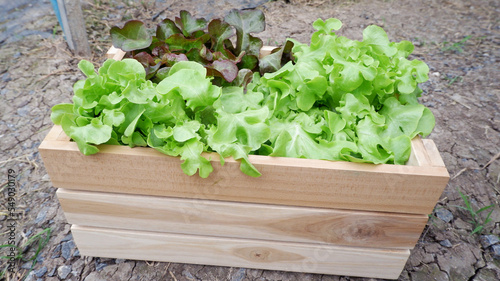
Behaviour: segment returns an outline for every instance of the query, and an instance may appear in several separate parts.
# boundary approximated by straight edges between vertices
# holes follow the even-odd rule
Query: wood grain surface
[[[46,138],[39,147],[46,168],[55,187],[70,189],[173,197],[245,202],[314,207],[421,214],[430,214],[450,177],[445,167],[396,165],[383,164],[379,165],[345,162],[275,157],[251,155],[250,160],[263,175],[257,179],[242,173],[239,169],[239,163],[231,158],[226,159],[224,167],[221,166],[218,154],[202,154],[211,161],[215,171],[207,178],[203,179],[197,175],[187,176],[180,167],[181,161],[178,157],[167,156],[151,148],[104,145],[99,146],[100,152],[94,155],[86,156],[79,151],[76,142],[53,140]],[[61,130],[60,126],[55,126],[52,130]],[[48,137],[58,134],[51,132]]]
[[[121,60],[125,56],[126,52],[125,52],[120,49],[116,48],[112,46],[108,50],[106,54],[106,58],[110,59]]]
[[[85,256],[108,257],[128,259],[149,260],[183,263],[240,267],[303,272],[396,279],[400,274],[409,256],[409,250],[391,250],[370,248],[333,246],[316,244],[281,242],[250,239],[241,239],[191,235],[173,234],[88,227],[73,225],[72,232],[80,253]]]
[[[428,152],[429,159],[430,161],[430,165],[436,167],[445,167],[444,161],[443,160],[440,156],[439,152],[435,144],[432,140],[427,139],[423,139],[422,141],[426,151]]]
[[[69,223],[80,225],[121,229],[139,230],[230,237],[296,242],[325,243],[340,245],[371,247],[375,245],[380,248],[396,248],[409,249],[414,247],[427,221],[427,215],[410,215],[374,212],[359,212],[355,211],[273,205],[162,197],[78,191],[59,189],[57,195]]]

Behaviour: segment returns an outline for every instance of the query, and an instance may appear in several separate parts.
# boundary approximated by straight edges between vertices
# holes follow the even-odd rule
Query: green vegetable
[[[386,34],[380,27],[370,26],[363,31],[363,41],[356,41],[337,36],[333,31],[341,28],[341,22],[336,19],[314,21],[313,27],[317,30],[312,36],[311,45],[290,41],[284,48],[293,51],[295,62],[289,62],[275,72],[263,74],[253,73],[253,80],[248,86],[218,86],[210,76],[210,69],[196,62],[179,59],[169,67],[158,84],[147,79],[147,71],[138,60],[126,59],[121,61],[107,60],[96,73],[91,62],[81,61],[78,66],[88,78],[75,84],[73,103],[53,106],[51,117],[54,123],[62,126],[67,135],[73,139],[84,154],[98,153],[98,144],[114,144],[134,146],[149,146],[168,155],[181,157],[183,171],[190,176],[198,172],[201,177],[208,177],[213,169],[209,159],[203,157],[201,152],[217,152],[222,158],[231,157],[241,162],[241,171],[250,176],[260,176],[260,172],[250,162],[248,155],[253,154],[288,157],[375,163],[403,164],[409,159],[411,139],[419,134],[427,136],[434,127],[434,117],[429,109],[418,103],[417,99],[421,91],[417,85],[427,79],[428,67],[422,61],[407,59],[413,48],[410,42],[389,42]],[[186,14],[174,22],[165,20],[157,31],[157,37],[170,38],[181,31],[183,36],[201,33],[206,22],[194,19]],[[262,29],[244,22],[254,16],[242,14],[231,14],[227,22],[240,25],[239,45],[252,45],[253,38],[247,33]],[[221,37],[211,42],[215,48],[224,48],[228,34],[223,28],[216,30],[215,26],[224,26],[223,22],[211,21],[208,31]],[[261,61],[262,65],[278,65],[282,54]],[[252,73],[246,72],[234,78],[248,81]]]
[[[312,26],[317,30],[312,36],[311,45],[296,43],[292,51],[296,60],[294,65],[290,62],[277,72],[265,74],[252,89],[263,93],[265,97],[264,103],[272,110],[274,116],[268,120],[272,131],[268,146],[273,150],[270,155],[275,156],[309,158],[331,160],[345,160],[359,162],[404,164],[408,160],[410,153],[410,140],[418,134],[427,135],[432,131],[435,122],[431,111],[416,101],[421,91],[416,85],[427,80],[428,66],[420,61],[406,59],[413,49],[410,42],[391,43],[382,28],[375,26],[368,26],[363,32],[363,41],[356,41],[337,36],[333,31],[341,28],[341,22],[335,19],[325,21],[318,19]]]

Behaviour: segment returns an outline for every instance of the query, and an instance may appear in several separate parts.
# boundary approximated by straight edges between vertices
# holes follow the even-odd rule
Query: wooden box
[[[228,266],[393,279],[398,278],[434,207],[449,179],[449,175],[432,140],[416,138],[412,141],[412,153],[407,165],[381,165],[261,156],[250,156],[250,160],[263,175],[254,179],[239,172],[239,163],[228,158],[222,168],[216,155],[205,154],[213,161],[214,171],[207,179],[185,175],[181,169],[179,158],[167,156],[151,148],[100,145],[98,154],[87,156],[81,154],[75,143],[70,141],[59,126],[54,126],[38,148],[54,186],[58,188],[57,195],[69,223],[73,224],[72,231],[76,244],[82,255],[91,256]]]

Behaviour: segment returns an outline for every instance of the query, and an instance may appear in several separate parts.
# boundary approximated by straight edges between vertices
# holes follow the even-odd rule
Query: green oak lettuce
[[[410,153],[410,140],[418,134],[427,135],[432,131],[435,122],[431,111],[416,101],[421,92],[417,85],[427,80],[428,66],[419,60],[408,60],[408,56],[413,50],[413,45],[406,40],[399,43],[390,42],[384,30],[377,26],[369,26],[364,30],[362,42],[338,36],[332,31],[341,28],[341,22],[333,18],[325,21],[319,19],[312,25],[317,30],[312,36],[310,45],[294,42],[293,52],[295,59],[294,63],[290,62],[276,72],[264,74],[251,89],[265,94],[264,102],[273,112],[273,118],[270,118],[271,132],[270,144],[272,156],[310,158],[330,160],[345,160],[357,162],[404,164],[408,160]],[[306,115],[314,121],[304,122]],[[321,130],[312,131],[319,123]]]
[[[432,131],[435,121],[431,111],[416,101],[421,92],[417,85],[427,80],[428,66],[420,61],[407,59],[413,50],[411,42],[390,42],[382,27],[370,26],[363,31],[363,41],[357,41],[336,35],[333,31],[341,28],[342,24],[338,19],[318,20],[312,25],[316,30],[309,45],[290,40],[285,49],[291,49],[294,59],[276,71],[262,75],[254,72],[252,82],[247,86],[216,86],[206,67],[196,62],[180,60],[171,66],[158,84],[148,80],[146,71],[141,63],[134,59],[108,60],[96,71],[90,62],[82,61],[78,65],[87,78],[74,84],[73,104],[60,104],[53,107],[51,118],[55,124],[59,124],[85,155],[97,153],[99,144],[148,146],[168,155],[181,157],[183,171],[190,176],[196,173],[207,178],[213,170],[210,160],[202,156],[202,152],[217,152],[222,159],[232,157],[241,162],[240,169],[247,175],[260,177],[260,173],[251,163],[249,154],[373,163],[403,164],[409,159],[411,139],[420,134],[426,136]],[[195,33],[204,23],[193,21],[187,17],[176,22],[186,34]],[[246,34],[260,28],[242,25],[247,32],[237,32],[242,45],[253,45],[255,40]],[[164,22],[161,33],[178,32],[172,23]],[[222,37],[212,43],[216,46],[222,45],[228,34],[217,31]],[[234,14],[229,20],[233,25],[242,20]],[[208,31],[216,33],[214,27]],[[271,60],[265,63],[277,64]]]

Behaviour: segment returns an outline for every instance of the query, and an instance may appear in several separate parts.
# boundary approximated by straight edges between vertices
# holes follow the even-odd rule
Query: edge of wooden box
[[[228,158],[222,168],[218,154],[205,152],[204,156],[211,160],[214,171],[206,180],[197,175],[191,176],[185,175],[180,167],[181,160],[177,157],[167,156],[151,148],[108,145],[99,145],[100,152],[90,156],[82,155],[75,143],[70,141],[59,126],[54,126],[38,148],[54,186],[62,188],[95,191],[232,201],[346,209],[423,214],[427,214],[431,212],[448,181],[449,175],[439,155],[429,155],[427,147],[436,148],[431,140],[424,142],[418,138],[412,142],[413,146],[412,161],[418,166],[383,164],[379,165],[347,162],[289,158],[250,155],[250,161],[264,174],[259,178],[254,178],[246,175],[239,171],[239,162]]]
[[[69,189],[203,199],[316,207],[418,214],[427,214],[431,212],[450,178],[433,140],[417,138],[412,140],[412,152],[407,165],[372,164],[250,155],[249,159],[263,175],[259,178],[253,178],[245,175],[239,171],[239,163],[231,158],[225,160],[224,168],[221,167],[219,154],[205,153],[202,155],[211,161],[215,171],[205,180],[196,175],[189,177],[182,172],[179,158],[165,155],[151,148],[104,145],[99,145],[100,153],[90,156],[85,156],[80,153],[75,142],[70,142],[60,126],[54,126],[41,144],[39,149],[54,186]],[[107,56],[119,61],[126,53],[113,47],[108,51]],[[270,53],[274,47],[264,47],[261,52],[263,56]]]

